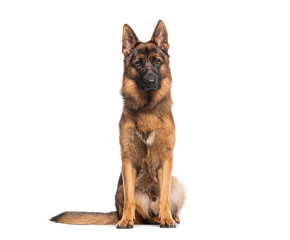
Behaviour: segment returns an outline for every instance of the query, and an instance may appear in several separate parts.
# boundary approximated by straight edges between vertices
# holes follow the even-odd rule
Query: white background
[[[290,33],[290,10],[288,1],[127,1],[10,1],[0,2],[0,176],[1,192],[0,205],[1,239],[126,239],[250,239],[290,239],[290,220],[289,171],[290,149]],[[119,92],[121,87],[123,62],[121,51],[122,26],[126,22],[133,28],[141,41],[149,40],[159,18],[164,21],[168,28],[173,82],[172,95],[174,102],[173,111],[176,123],[176,143],[173,175],[177,176],[187,187],[187,200],[181,215],[181,224],[175,229],[161,229],[156,226],[135,226],[133,230],[119,230],[112,226],[77,226],[58,224],[47,221],[50,217],[67,210],[100,211],[114,211],[114,197],[121,164],[118,137],[118,123],[122,110],[122,100]]]

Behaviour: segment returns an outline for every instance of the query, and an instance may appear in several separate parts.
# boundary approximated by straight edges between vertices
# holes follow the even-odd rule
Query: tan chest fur
[[[155,137],[158,132],[158,128],[159,130],[162,126],[162,121],[156,115],[150,114],[145,114],[138,114],[136,117],[136,133],[137,135],[142,141],[145,145],[151,146],[154,142]]]

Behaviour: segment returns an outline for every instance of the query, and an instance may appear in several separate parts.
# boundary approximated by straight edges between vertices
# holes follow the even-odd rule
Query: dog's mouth
[[[144,91],[159,90],[161,87],[161,81],[160,81],[157,79],[151,79],[147,80],[143,80],[142,82],[141,89]]]
[[[157,83],[153,86],[144,86],[142,90],[144,91],[159,90],[161,88],[161,84],[157,84]]]

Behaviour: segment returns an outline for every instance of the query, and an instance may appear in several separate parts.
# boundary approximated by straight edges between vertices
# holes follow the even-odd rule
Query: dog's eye
[[[142,62],[142,60],[137,60],[133,63],[137,66],[141,66]]]
[[[154,56],[153,61],[155,64],[160,64],[161,62],[162,61],[158,58],[155,58]]]

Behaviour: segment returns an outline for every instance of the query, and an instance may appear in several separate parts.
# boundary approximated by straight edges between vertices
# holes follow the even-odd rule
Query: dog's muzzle
[[[148,73],[150,74],[145,75],[144,78],[144,89],[145,91],[152,90],[156,90],[160,88],[160,87],[158,83],[158,76],[154,74]]]

